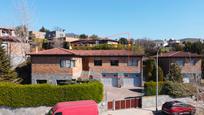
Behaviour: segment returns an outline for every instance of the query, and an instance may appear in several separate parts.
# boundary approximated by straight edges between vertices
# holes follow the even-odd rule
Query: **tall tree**
[[[39,30],[41,32],[49,32],[51,30],[46,29],[43,25]]]
[[[2,48],[2,44],[0,40],[0,81],[9,82],[20,82],[20,79],[18,78],[17,77],[16,71],[15,73],[11,68],[10,61],[8,55],[6,55],[6,54],[3,47]]]
[[[178,64],[174,63],[173,62],[170,66],[170,71],[167,75],[167,79],[171,81],[179,82],[182,83],[183,81],[183,76],[181,72],[181,69]]]
[[[83,34],[79,35],[79,37],[80,39],[84,39],[88,38],[88,35],[84,34]]]
[[[122,37],[122,38],[119,39],[119,43],[122,44],[127,45],[128,44],[128,40],[127,39]]]

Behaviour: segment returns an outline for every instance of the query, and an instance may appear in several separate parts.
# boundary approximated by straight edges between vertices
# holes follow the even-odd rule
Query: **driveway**
[[[160,111],[158,114],[154,114],[155,108],[153,107],[151,108],[141,108],[143,109],[139,108],[126,109],[114,111],[112,111],[105,112],[101,115],[162,115],[162,114]]]
[[[105,91],[105,95],[107,100],[110,101],[114,100],[112,99],[117,100],[126,99],[128,98],[141,96],[143,95],[142,91],[143,93],[143,88],[139,87],[133,87],[125,88],[109,87],[105,86],[107,87],[104,87]]]

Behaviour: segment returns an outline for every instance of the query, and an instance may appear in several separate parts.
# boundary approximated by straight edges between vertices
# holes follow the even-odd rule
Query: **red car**
[[[167,102],[162,105],[162,112],[169,115],[194,115],[196,111],[195,107],[191,105],[183,103],[184,102],[176,101],[171,101]]]
[[[78,101],[62,102],[58,103],[53,107],[51,109],[48,114],[49,115],[97,115],[99,114],[98,109],[98,107],[96,102],[92,100],[81,100],[83,101]]]

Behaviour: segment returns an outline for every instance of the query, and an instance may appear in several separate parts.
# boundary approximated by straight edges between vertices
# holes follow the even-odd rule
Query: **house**
[[[164,47],[168,45],[168,42],[165,40],[155,40],[153,41],[156,45],[156,47]]]
[[[52,40],[56,38],[65,38],[66,36],[65,37],[65,32],[63,31],[49,31],[51,32],[46,32],[45,38],[49,39],[47,40]]]
[[[16,35],[15,34],[15,30],[10,28],[1,28],[0,26],[0,34],[1,38],[3,36],[11,36],[15,37]]]
[[[46,34],[46,32],[40,32],[34,31],[30,31],[29,33],[29,37],[30,39],[35,38],[39,38],[44,39]]]
[[[162,53],[158,56],[159,64],[159,66],[163,69],[164,73],[164,75],[167,75],[169,73],[170,69],[170,65],[173,63],[175,63],[179,65],[181,69],[181,73],[183,74],[183,82],[185,83],[194,82],[197,76],[198,80],[199,78],[200,80],[202,71],[201,68],[201,57],[203,56],[194,53],[179,51],[170,51],[172,52]]]
[[[84,40],[78,40],[71,42],[70,42],[72,46],[92,46],[100,44],[108,44],[117,45],[118,43],[118,41],[109,39],[105,39],[93,40],[88,39]]]
[[[2,43],[1,45],[3,46],[6,52],[10,59],[11,66],[14,68],[18,66],[19,64],[23,63],[26,59],[26,53],[30,52],[30,45],[29,43],[20,41],[20,37],[19,39],[15,34],[15,30],[14,29],[4,28],[0,28],[0,40]]]
[[[54,48],[54,49],[32,52],[30,53],[32,66],[32,84],[41,83],[45,83],[58,84],[66,80],[77,79],[81,78],[82,79],[95,79],[99,80],[104,83],[105,86],[118,87],[126,87],[143,86],[142,77],[142,59],[143,55],[137,54],[131,51],[123,50],[70,50],[59,48]]]

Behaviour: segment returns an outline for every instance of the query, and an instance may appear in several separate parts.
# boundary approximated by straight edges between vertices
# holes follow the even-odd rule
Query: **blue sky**
[[[131,37],[136,38],[143,38],[145,37],[153,39],[177,38],[178,39],[188,37],[199,37],[204,38],[204,0],[28,0],[27,3],[29,15],[29,22],[30,28],[34,30],[38,30],[42,25],[51,30],[57,26],[66,29],[66,32],[71,32],[79,34],[83,33],[91,35],[92,34],[96,34],[100,36],[109,36],[115,34],[126,32],[129,32]],[[21,22],[19,14],[18,5],[23,0],[1,0],[0,7],[0,26],[8,26],[17,25]],[[124,37],[128,37],[125,34]]]

